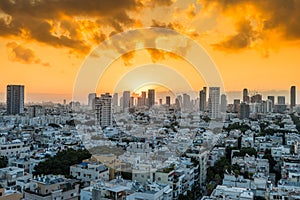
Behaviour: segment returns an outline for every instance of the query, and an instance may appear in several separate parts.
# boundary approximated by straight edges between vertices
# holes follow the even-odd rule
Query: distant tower
[[[100,97],[96,97],[95,102],[96,115],[97,119],[98,122],[102,129],[103,128],[113,125],[112,124],[112,104],[111,102],[112,98],[110,94],[108,93],[104,94],[103,93]]]
[[[227,96],[224,94],[222,94],[221,97],[221,106],[220,111],[224,113],[226,112],[227,104]]]
[[[251,103],[262,103],[262,95],[260,94],[253,94],[255,95],[251,96]]]
[[[219,113],[220,99],[220,87],[209,87],[209,98],[208,102],[209,110],[209,116],[211,119],[215,119],[219,117]]]
[[[129,108],[130,104],[130,91],[124,91],[123,94],[123,110],[124,112]]]
[[[162,99],[159,99],[159,105],[162,105]]]
[[[285,96],[278,96],[277,99],[277,104],[280,105],[285,105]]]
[[[234,112],[237,113],[239,112],[240,104],[240,99],[234,99],[233,108]]]
[[[249,89],[245,88],[243,90],[243,102],[249,103],[250,99],[249,97],[248,90]]]
[[[272,101],[272,108],[274,108],[275,101],[275,97],[273,96],[268,96],[267,99]]]
[[[90,93],[88,96],[88,106],[90,109],[94,109],[95,105],[95,103],[96,93]]]
[[[148,105],[150,109],[154,104],[155,106],[155,90],[153,89],[149,89],[148,92]]]
[[[248,104],[244,102],[243,101],[240,105],[239,114],[238,114],[240,119],[248,119],[250,114],[250,108],[249,104]]]
[[[171,101],[171,97],[170,96],[166,96],[166,105],[169,106],[170,106]]]
[[[147,92],[143,91],[141,93],[141,106],[146,106],[147,104]]]
[[[296,86],[292,86],[290,90],[290,107],[292,111],[293,109],[296,105]]]
[[[205,87],[202,88],[204,89],[200,91],[199,96],[200,100],[199,105],[200,111],[205,111],[206,109],[206,94],[207,88]]]
[[[182,98],[183,102],[183,107],[182,105],[183,110],[189,110],[190,108],[191,103],[190,96],[189,95],[184,93]]]
[[[19,114],[24,112],[24,85],[7,85],[7,91],[6,95],[7,101],[6,100],[7,106],[7,113],[8,115],[12,115]]]
[[[119,103],[118,105],[118,93],[114,93],[112,99],[112,104],[114,107],[118,107]]]

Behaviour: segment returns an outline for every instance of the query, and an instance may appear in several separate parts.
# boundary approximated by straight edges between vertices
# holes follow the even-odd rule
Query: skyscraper
[[[24,86],[22,85],[7,85],[6,101],[7,105],[7,114],[10,115],[19,114],[24,112]]]
[[[275,101],[275,97],[273,96],[268,96],[267,99],[272,101],[272,108],[274,108]]]
[[[240,105],[240,99],[234,99],[233,107],[233,111],[236,113],[240,112],[239,111]]]
[[[100,97],[96,97],[95,102],[96,115],[97,119],[98,122],[102,129],[103,128],[113,125],[112,124],[112,106],[111,102],[112,98],[110,94],[108,93],[104,94],[103,93]]]
[[[277,104],[280,105],[285,105],[285,96],[278,96],[277,99]]]
[[[118,93],[114,93],[112,99],[112,105],[116,107],[118,106]]]
[[[88,106],[90,109],[94,109],[95,105],[95,103],[96,93],[90,93],[88,96]]]
[[[200,100],[199,105],[200,111],[205,111],[206,107],[206,89],[207,91],[206,87],[203,87],[203,91],[202,89],[199,94]]]
[[[240,105],[239,113],[238,115],[240,119],[245,119],[249,118],[250,112],[250,108],[249,104],[248,104],[244,102],[243,101]]]
[[[262,103],[262,95],[260,94],[253,94],[255,95],[251,96],[251,103]]]
[[[184,93],[183,96],[182,100],[183,98],[183,107],[182,105],[183,110],[189,110],[190,108],[191,103],[190,96],[189,95]]]
[[[249,99],[248,90],[249,89],[245,88],[243,90],[243,102],[249,103],[250,97]]]
[[[171,98],[170,96],[166,96],[166,105],[169,106],[170,106]]]
[[[155,106],[155,90],[153,89],[149,89],[148,92],[148,105],[150,109],[154,104]]]
[[[292,86],[290,90],[290,107],[292,111],[294,109],[292,108],[296,106],[296,86]]]
[[[219,117],[219,113],[220,99],[220,87],[209,87],[209,98],[208,102],[209,110],[209,116],[211,119],[215,119]]]
[[[124,91],[123,94],[123,111],[125,111],[129,108],[130,104],[130,91]]]
[[[221,106],[220,111],[224,113],[226,112],[227,104],[227,96],[224,94],[222,94],[221,97]]]

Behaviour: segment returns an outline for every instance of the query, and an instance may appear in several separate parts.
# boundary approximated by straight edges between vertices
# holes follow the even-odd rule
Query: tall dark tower
[[[7,101],[6,100],[7,106],[7,113],[8,115],[12,115],[19,114],[24,112],[24,86],[22,85],[7,85],[7,91],[6,95]]]
[[[199,94],[200,100],[199,105],[200,111],[205,111],[206,109],[206,96],[207,92],[206,89],[207,91],[206,87],[203,87],[203,91],[202,89]]]
[[[243,90],[243,102],[248,103],[249,103],[250,97],[249,99],[248,90],[249,89],[245,88]]]
[[[292,108],[296,106],[296,86],[292,86],[290,90],[290,107],[292,111],[294,109]]]
[[[155,90],[153,89],[149,89],[148,92],[148,105],[150,109],[154,104],[155,106]]]

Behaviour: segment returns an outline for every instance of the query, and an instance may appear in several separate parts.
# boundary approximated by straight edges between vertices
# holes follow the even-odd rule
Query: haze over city
[[[1,74],[1,83],[0,92],[4,93],[6,84],[24,84],[28,94],[41,94],[41,99],[45,100],[45,94],[72,95],[77,74],[85,59],[95,47],[111,35],[136,28],[151,27],[163,27],[172,29],[191,38],[201,45],[211,57],[220,73],[224,83],[225,92],[236,91],[241,91],[245,86],[251,90],[261,92],[272,90],[279,91],[283,90],[287,91],[291,85],[300,85],[298,79],[300,59],[298,55],[300,34],[297,28],[299,21],[298,1],[266,1],[262,2],[250,1],[217,1],[210,3],[204,0],[196,1],[141,1],[137,2],[132,0],[109,3],[103,2],[94,5],[91,1],[80,1],[76,4],[54,3],[44,1],[34,4],[16,1],[17,6],[7,0],[3,0],[0,5],[2,11],[1,18],[0,46]],[[125,68],[122,74],[138,65],[153,62],[167,65],[178,70],[191,84],[197,92],[205,85],[201,77],[191,77],[193,70],[186,61],[179,57],[172,56],[165,52],[161,51],[139,50],[115,59],[110,68]],[[28,95],[28,100],[37,101],[33,96]],[[49,95],[49,99],[56,100],[53,96]],[[109,78],[113,78],[114,74],[109,74]],[[52,7],[48,12],[43,10]],[[113,12],[107,12],[110,8]],[[2,96],[1,101],[5,101]]]

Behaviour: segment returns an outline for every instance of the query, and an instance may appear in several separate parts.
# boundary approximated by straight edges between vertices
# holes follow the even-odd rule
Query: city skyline
[[[263,4],[259,2],[238,1],[232,2],[217,1],[209,4],[207,0],[193,1],[166,1],[165,3],[144,1],[139,4],[134,1],[120,4],[116,7],[109,4],[101,3],[91,6],[92,4],[79,1],[78,5],[86,3],[85,7],[70,5],[74,12],[70,12],[63,3],[51,6],[54,10],[50,10],[37,18],[39,11],[37,7],[41,9],[49,7],[44,1],[40,1],[38,5],[26,3],[15,7],[13,2],[4,0],[0,5],[2,11],[0,21],[4,29],[0,34],[0,41],[1,79],[3,84],[0,88],[0,92],[5,93],[5,85],[12,84],[25,84],[29,92],[39,94],[72,94],[75,80],[78,72],[88,55],[95,56],[89,53],[103,41],[112,35],[136,28],[155,27],[163,27],[173,29],[181,34],[189,37],[203,47],[214,62],[223,80],[225,91],[239,91],[244,87],[253,88],[258,91],[277,90],[286,90],[292,85],[300,85],[298,77],[300,60],[297,55],[300,35],[294,27],[298,27],[299,17],[298,13],[299,6],[283,4],[279,1],[267,1]],[[138,66],[147,64],[150,68],[160,64],[176,70],[198,92],[204,84],[203,77],[196,76],[190,64],[182,58],[172,54],[157,50],[142,49],[137,51],[127,53],[118,58],[111,64],[108,78],[114,79],[114,69],[124,74]],[[284,20],[276,19],[278,13],[289,17]],[[116,18],[116,24],[109,22],[111,17]],[[116,9],[114,13],[105,12],[110,9]],[[268,13],[266,18],[262,17],[264,13]],[[113,91],[96,91],[100,93]],[[85,13],[85,17],[81,16],[81,12]],[[63,17],[58,13],[65,13]],[[288,8],[293,8],[289,13]],[[38,33],[44,31],[42,35]]]
[[[45,94],[32,93],[28,92],[28,90],[26,87],[26,92],[24,96],[24,101],[26,104],[29,103],[39,103],[46,102],[61,103],[65,100],[69,101],[69,102],[73,100],[72,98],[72,94],[51,94],[43,93]],[[252,89],[248,88],[250,93],[249,94],[251,95],[255,93],[263,94],[262,95],[264,100],[265,99],[266,100],[268,96],[275,96],[275,100],[277,103],[277,96],[285,96],[285,100],[287,104],[290,104],[290,89],[282,90],[278,91],[274,90],[264,91],[250,90]],[[239,91],[232,91],[224,93],[227,97],[227,102],[229,103],[233,103],[234,99],[239,99],[243,100],[243,88]],[[5,92],[1,93],[0,91],[0,103],[5,103],[6,101],[6,96]],[[300,101],[300,90],[296,90],[296,105],[298,105]],[[79,100],[79,101],[84,104],[88,105],[88,100],[85,95],[83,98]],[[198,97],[198,95],[200,91],[196,91],[187,93],[193,93],[195,94],[193,95]],[[97,95],[99,95],[107,92],[98,92]],[[159,94],[160,98],[164,97],[165,96]],[[122,92],[119,92],[119,98],[122,93]],[[185,93],[186,92],[180,92],[181,95]],[[162,94],[166,94],[167,97],[167,93],[162,92]],[[112,94],[114,93],[109,93]],[[157,100],[159,99],[158,97]]]

